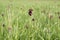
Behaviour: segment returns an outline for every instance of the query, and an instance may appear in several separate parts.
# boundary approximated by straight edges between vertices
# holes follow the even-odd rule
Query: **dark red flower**
[[[32,13],[33,9],[29,9],[28,15],[29,14],[31,17],[32,15]]]

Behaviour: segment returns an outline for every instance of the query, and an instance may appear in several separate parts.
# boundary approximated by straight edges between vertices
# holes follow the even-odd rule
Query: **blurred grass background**
[[[0,40],[60,40],[60,17],[59,19],[60,13],[60,1],[56,0],[45,0],[47,1],[43,0],[0,0]],[[33,9],[33,11],[32,16],[30,16],[28,15],[28,11],[29,9]],[[53,17],[51,19],[49,18],[49,14],[52,14]],[[31,20],[34,18],[34,21]],[[58,13],[59,11],[59,15]],[[3,13],[3,17],[2,15]]]

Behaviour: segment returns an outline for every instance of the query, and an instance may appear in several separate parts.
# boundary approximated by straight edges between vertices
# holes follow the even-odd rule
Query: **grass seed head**
[[[28,26],[26,24],[26,29],[28,29]]]
[[[44,30],[43,31],[47,33],[51,33],[50,28],[44,28]]]
[[[51,20],[53,17],[53,15],[49,13],[48,16]]]
[[[12,28],[10,27],[8,27],[8,31],[11,32]]]
[[[25,24],[25,28],[28,29],[28,24]]]

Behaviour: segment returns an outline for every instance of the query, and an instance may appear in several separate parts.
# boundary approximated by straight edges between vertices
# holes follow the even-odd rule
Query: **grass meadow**
[[[43,0],[0,0],[0,40],[60,40],[60,1],[56,0],[45,0],[47,1]],[[29,9],[33,10],[30,12],[31,14],[30,16],[29,14]]]

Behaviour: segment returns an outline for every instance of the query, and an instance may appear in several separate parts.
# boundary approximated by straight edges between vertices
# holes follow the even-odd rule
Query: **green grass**
[[[21,0],[12,0],[14,1],[10,0],[12,1],[8,0],[0,0],[0,35],[0,40],[60,40],[60,19],[58,18],[60,15],[60,14],[58,15],[59,14],[55,12],[60,12],[60,1],[41,1],[35,0],[37,1],[31,0],[32,1],[26,0],[27,1]],[[32,16],[30,16],[28,15],[28,11],[31,7],[33,10]],[[53,16],[50,20],[48,13],[49,14],[52,14]],[[32,21],[33,17],[35,19],[36,20]],[[42,11],[45,10],[45,14],[44,12],[40,12]],[[5,24],[5,26],[4,27],[1,25]],[[1,16],[3,13],[4,15],[5,16]]]

